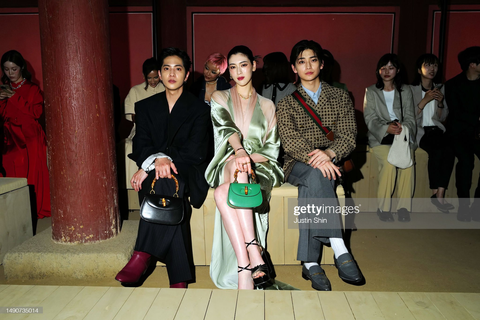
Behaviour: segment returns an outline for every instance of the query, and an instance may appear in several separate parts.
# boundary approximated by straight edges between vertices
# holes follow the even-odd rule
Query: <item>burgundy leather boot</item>
[[[134,251],[132,257],[123,269],[119,272],[115,278],[118,281],[124,283],[134,283],[138,282],[140,278],[146,271],[149,265],[151,255],[147,253],[138,251]]]
[[[170,287],[171,288],[187,288],[187,286],[186,282],[178,282],[180,283],[171,284]]]

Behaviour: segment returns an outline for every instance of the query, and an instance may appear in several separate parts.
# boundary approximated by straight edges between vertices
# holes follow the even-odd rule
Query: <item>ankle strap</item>
[[[239,266],[237,267],[241,270],[238,270],[238,274],[239,273],[243,271],[250,271],[253,269],[247,268],[251,265],[249,263],[248,265],[244,267]]]
[[[247,243],[248,242],[245,242],[246,246],[247,249],[250,245],[252,245],[260,246],[260,244],[259,244],[257,239],[255,239],[251,240],[251,241]]]

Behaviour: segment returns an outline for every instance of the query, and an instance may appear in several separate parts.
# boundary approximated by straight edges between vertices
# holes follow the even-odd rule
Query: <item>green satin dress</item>
[[[238,133],[245,149],[249,155],[256,153],[265,157],[269,161],[255,164],[255,170],[258,184],[260,183],[264,198],[263,204],[255,209],[254,218],[257,238],[262,246],[266,246],[266,235],[268,228],[268,214],[271,189],[280,186],[284,180],[283,172],[277,160],[280,148],[280,139],[277,129],[274,104],[269,100],[262,97],[254,92],[251,97],[252,108],[251,119],[246,125],[246,135],[244,135],[235,122],[235,116],[241,116],[238,94],[235,87],[228,90],[215,92],[211,100],[211,113],[214,130],[215,154],[205,173],[206,180],[214,189],[224,182],[224,168],[228,157],[235,153],[228,140],[232,134]],[[224,289],[238,289],[238,266],[236,256],[228,236],[224,228],[220,212],[216,209],[211,262],[210,267],[210,276],[217,287]]]

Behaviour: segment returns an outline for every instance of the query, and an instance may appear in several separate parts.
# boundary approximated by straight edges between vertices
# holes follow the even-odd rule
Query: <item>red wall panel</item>
[[[460,73],[461,69],[457,59],[458,53],[470,46],[480,46],[480,6],[469,5],[471,6],[451,6],[448,14],[445,55],[445,79],[449,79]],[[441,14],[437,7],[433,6],[430,9],[433,15],[432,24],[430,28],[429,34],[433,34],[431,41],[430,51],[438,56],[439,48],[438,48],[440,29],[440,18]]]
[[[151,57],[153,53],[152,44],[152,18],[151,7],[131,7],[129,8],[112,8],[110,15],[111,50],[113,82],[119,89],[122,102],[131,87],[143,81],[141,69],[144,60]],[[4,31],[0,43],[0,54],[12,49],[19,50],[29,64],[29,69],[33,75],[33,81],[43,88],[40,38],[38,15],[38,9],[27,9],[9,8],[0,10],[0,29]],[[96,71],[92,69],[92,78]]]
[[[363,110],[364,89],[375,82],[375,69],[378,59],[384,54],[396,49],[397,20],[398,11],[395,7],[375,8],[314,8],[310,9],[300,8],[234,8],[191,8],[187,9],[189,39],[189,50],[194,61],[196,76],[201,72],[206,57],[212,52],[219,51],[226,55],[230,49],[236,45],[243,44],[249,46],[254,54],[262,57],[273,51],[282,51],[289,57],[291,49],[295,43],[303,39],[313,39],[332,52],[341,68],[341,82],[346,83],[354,98],[356,109]],[[262,67],[261,59],[258,67]],[[258,74],[254,80],[259,79]]]

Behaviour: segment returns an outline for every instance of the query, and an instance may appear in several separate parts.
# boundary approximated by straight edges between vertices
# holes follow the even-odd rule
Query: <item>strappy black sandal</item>
[[[265,264],[258,265],[252,268],[251,267],[252,274],[252,278],[256,287],[261,287],[271,280],[270,271],[270,269],[266,262]],[[254,239],[249,242],[245,243],[247,248],[251,245],[255,245],[260,247],[262,259],[264,259],[264,263],[265,262],[264,255],[265,257],[264,252],[266,252],[256,239]],[[263,273],[263,276],[256,276],[261,273]]]

